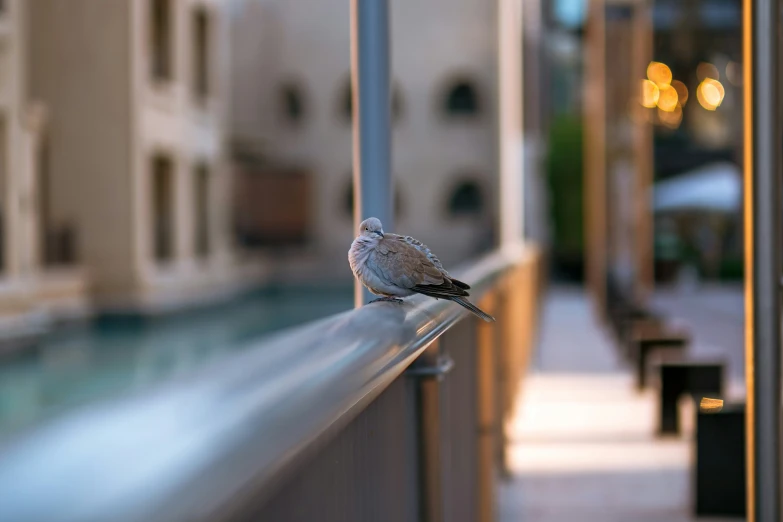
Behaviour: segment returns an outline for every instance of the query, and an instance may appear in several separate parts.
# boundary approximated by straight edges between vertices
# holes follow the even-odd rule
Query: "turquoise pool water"
[[[353,306],[353,288],[336,290],[304,290],[294,289],[260,292],[222,306],[172,317],[143,320],[102,320],[76,330],[49,334],[39,345],[11,358],[0,359],[0,439],[58,412],[98,399],[110,397],[145,387],[208,364],[248,345],[252,341],[278,330],[347,310]]]

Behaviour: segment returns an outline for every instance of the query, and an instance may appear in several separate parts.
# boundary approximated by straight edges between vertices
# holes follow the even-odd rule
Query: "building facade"
[[[473,0],[418,2],[409,0],[390,2],[392,53],[393,174],[395,187],[396,222],[386,229],[416,236],[430,246],[450,267],[493,245],[496,209],[491,206],[497,187],[497,17],[495,3]],[[310,211],[306,255],[295,254],[285,265],[298,277],[350,279],[346,255],[354,234],[352,218],[352,148],[350,68],[350,3],[339,0],[238,0],[232,3],[233,92],[232,135],[235,140],[254,144],[270,160],[309,175]]]
[[[93,300],[102,309],[160,310],[213,298],[234,290],[258,275],[253,269],[244,270],[233,254],[229,214],[230,173],[225,137],[228,126],[230,92],[228,68],[230,52],[225,0],[122,0],[106,2],[91,0],[27,0],[29,31],[29,91],[47,112],[42,149],[45,165],[39,170],[42,229],[58,232],[70,258],[77,259],[88,272]]]
[[[30,38],[28,10],[29,4],[23,0],[6,0],[0,4],[0,326],[4,339],[15,338],[39,331],[54,319],[80,317],[88,310],[85,295],[86,279],[83,271],[75,263],[47,263],[44,257],[46,233],[42,230],[39,209],[39,173],[43,132],[47,118],[46,108],[29,95],[29,48]]]

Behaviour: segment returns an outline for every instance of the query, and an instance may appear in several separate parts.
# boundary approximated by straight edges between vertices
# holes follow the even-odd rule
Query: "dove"
[[[361,223],[356,237],[352,243],[348,255],[350,267],[355,277],[374,294],[383,296],[371,302],[386,301],[402,302],[401,297],[406,297],[417,293],[438,299],[448,299],[462,306],[486,322],[495,322],[494,318],[477,307],[466,299],[469,295],[469,285],[454,278],[445,270],[441,262],[427,246],[414,238],[385,232],[379,219],[371,217]]]

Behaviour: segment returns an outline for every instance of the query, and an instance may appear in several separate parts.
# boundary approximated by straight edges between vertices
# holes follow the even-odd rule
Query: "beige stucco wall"
[[[31,49],[30,58],[32,95],[48,106],[54,220],[73,216],[78,222],[79,252],[92,281],[94,296],[100,306],[164,306],[182,304],[224,293],[240,276],[231,251],[228,192],[230,184],[225,135],[228,118],[230,46],[224,0],[173,0],[174,70],[172,81],[157,85],[150,79],[149,2],[145,0],[68,0],[31,0]],[[152,255],[151,157],[158,152],[165,152],[174,162],[175,257],[170,263],[157,263]],[[192,93],[192,12],[197,5],[209,11],[211,36],[211,92],[205,104],[198,103]],[[209,199],[210,255],[205,259],[195,259],[194,170],[200,162],[208,165],[211,172]]]
[[[131,208],[133,195],[130,174],[132,149],[130,60],[129,3],[122,1],[68,0],[28,0],[30,7],[30,89],[32,97],[44,101],[48,110],[48,137],[50,149],[51,220],[74,219],[77,224],[78,256],[88,268],[97,294],[125,292],[136,283]]]

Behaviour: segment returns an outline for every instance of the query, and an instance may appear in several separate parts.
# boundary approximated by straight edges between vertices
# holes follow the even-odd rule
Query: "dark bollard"
[[[642,390],[646,387],[647,361],[652,353],[661,350],[676,351],[679,357],[688,345],[689,338],[685,335],[677,334],[663,334],[658,336],[644,337],[636,339],[635,343],[636,347],[636,352],[635,357],[637,378],[636,381],[637,389]]]
[[[687,393],[699,398],[703,396],[721,396],[723,391],[723,378],[724,366],[723,362],[671,362],[660,365],[659,435],[678,434],[680,430],[677,403],[680,397]]]
[[[745,404],[726,404],[719,413],[698,412],[696,429],[695,496],[695,516],[709,516],[722,517],[746,515],[746,475],[745,414]]]

